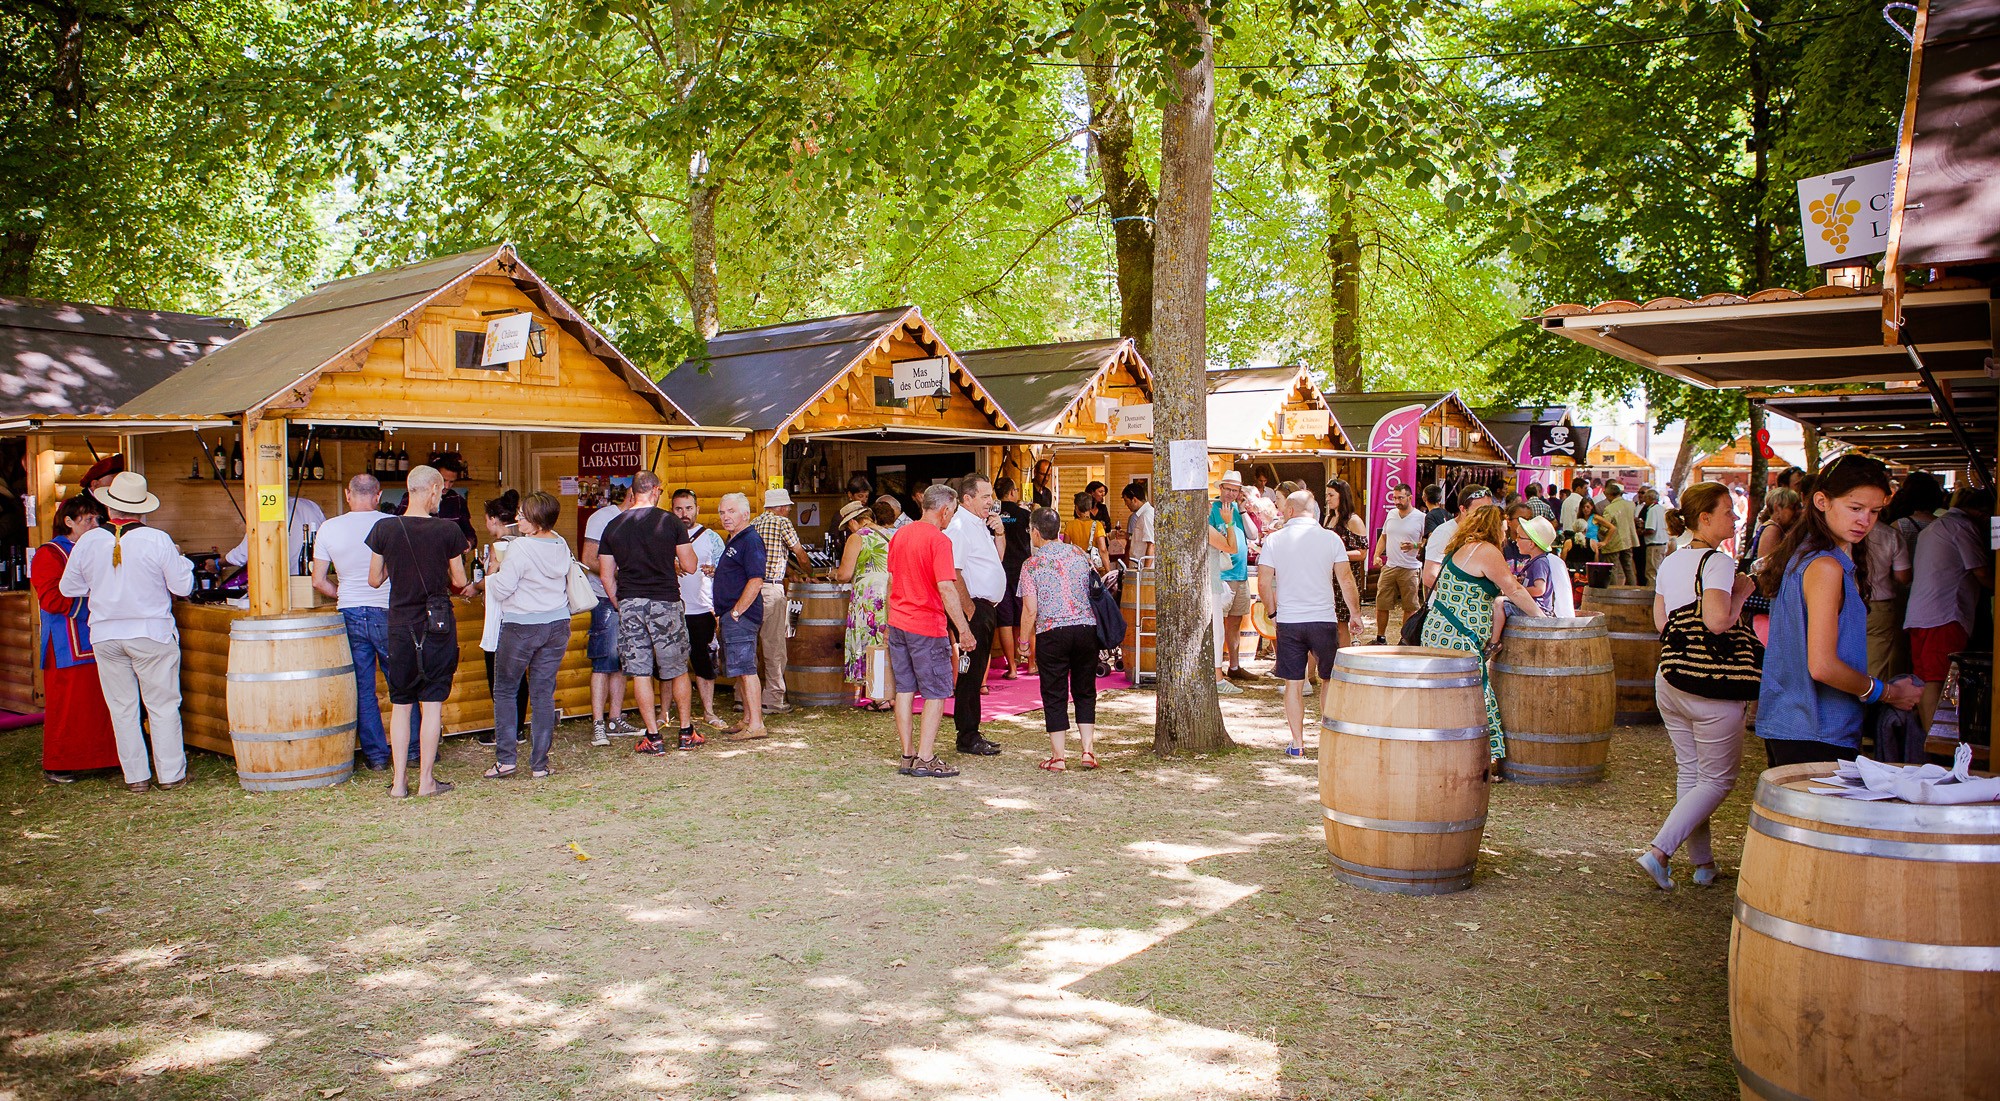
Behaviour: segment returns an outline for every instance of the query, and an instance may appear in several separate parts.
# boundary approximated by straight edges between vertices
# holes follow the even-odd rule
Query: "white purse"
[[[598,602],[598,598],[581,563],[572,556],[569,562],[567,581],[567,595],[569,610],[572,615],[593,611]]]

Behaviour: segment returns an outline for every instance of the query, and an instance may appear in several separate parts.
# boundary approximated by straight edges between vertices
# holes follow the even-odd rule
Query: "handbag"
[[[424,635],[452,635],[455,639],[456,627],[455,614],[449,594],[436,594],[430,590],[426,580]],[[414,546],[407,533],[407,518],[396,518],[401,521],[398,529],[414,562],[417,556]],[[417,647],[421,649],[421,638]]]
[[[595,591],[589,583],[588,576],[579,561],[572,555],[569,560],[566,586],[568,607],[571,615],[581,614],[594,610],[599,601]]]
[[[1758,698],[1765,647],[1745,617],[1720,634],[1709,631],[1701,615],[1702,579],[1709,558],[1720,551],[1712,549],[1701,558],[1696,570],[1696,599],[1670,612],[1661,636],[1659,672],[1675,689],[1709,700],[1748,701]]]

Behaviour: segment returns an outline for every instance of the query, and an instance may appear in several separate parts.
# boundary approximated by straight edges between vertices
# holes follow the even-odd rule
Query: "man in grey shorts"
[[[599,575],[619,615],[618,648],[621,667],[633,685],[646,733],[634,751],[642,755],[664,754],[655,704],[654,678],[669,682],[679,723],[678,749],[693,750],[706,742],[692,726],[689,642],[678,577],[698,570],[698,561],[683,524],[672,512],[658,508],[663,486],[657,475],[644,471],[635,476],[626,510],[607,525],[598,547]]]
[[[891,539],[888,557],[890,592],[887,643],[896,690],[895,714],[902,755],[899,773],[919,777],[952,777],[959,771],[934,757],[944,702],[953,694],[959,651],[970,653],[977,645],[959,598],[951,539],[944,532],[959,504],[958,492],[950,485],[930,486],[923,494],[924,518],[899,529]],[[912,753],[911,724],[915,694],[924,695],[919,742]]]

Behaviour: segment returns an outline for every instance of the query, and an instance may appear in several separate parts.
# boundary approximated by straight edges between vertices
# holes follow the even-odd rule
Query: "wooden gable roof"
[[[1240,451],[1280,450],[1284,440],[1282,415],[1291,408],[1324,409],[1329,415],[1328,446],[1330,450],[1351,450],[1355,445],[1307,367],[1299,364],[1211,370],[1208,374],[1207,419],[1210,445]]]
[[[1137,388],[1149,403],[1152,399],[1152,376],[1134,341],[1123,337],[969,351],[960,355],[965,364],[1025,432],[1072,435],[1080,424],[1096,424],[1087,403],[1123,381]]]

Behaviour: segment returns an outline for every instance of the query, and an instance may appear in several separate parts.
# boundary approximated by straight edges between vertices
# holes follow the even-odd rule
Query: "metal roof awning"
[[[54,414],[46,416],[17,417],[0,422],[0,433],[49,431],[116,432],[138,434],[185,429],[197,429],[233,424],[236,419],[226,415],[162,416],[98,414]]]
[[[1964,466],[1968,456],[1959,436],[1928,390],[1918,387],[1810,391],[1754,391],[1747,395],[1770,411],[1817,430],[1823,439],[1852,447],[1911,468],[1941,470]],[[1969,441],[1974,455],[1990,461],[1996,438],[2000,438],[2000,381],[1980,378],[1950,380],[1942,388]]]
[[[790,438],[801,440],[863,442],[885,442],[988,445],[1027,444],[1035,445],[1077,443],[1072,437],[1002,430],[932,428],[928,427],[883,425],[875,427],[819,430],[793,433]]]
[[[1803,294],[1787,290],[1762,291],[1747,298],[1721,294],[1690,302],[1674,298],[1656,299],[1643,305],[1622,300],[1593,306],[1558,305],[1531,319],[1548,331],[1704,388],[1804,386],[1917,380],[1920,374],[1903,347],[1883,344],[1881,290],[1822,287]],[[1983,285],[1909,292],[1902,298],[1905,340],[1917,347],[1933,375],[1942,379],[1981,375],[1993,348],[1993,300]]]
[[[697,437],[737,439],[748,435],[748,429],[655,423],[549,422],[516,422],[474,421],[402,417],[345,417],[306,416],[287,419],[293,423],[328,427],[359,426],[391,430],[444,431],[459,433],[474,432],[582,432],[675,437]]]
[[[1403,458],[1402,452],[1378,452],[1338,449],[1313,449],[1266,451],[1243,451],[1218,445],[1211,445],[1211,451],[1227,451],[1242,455],[1251,460],[1282,460],[1290,458]]]

